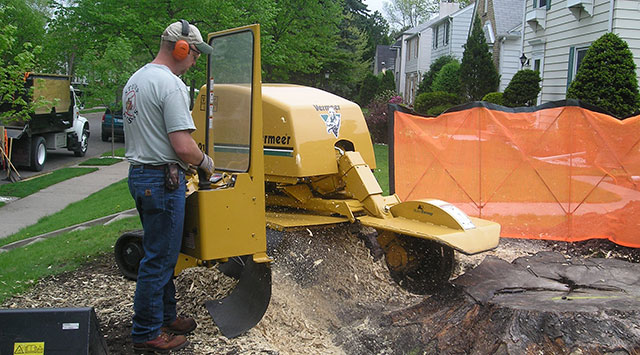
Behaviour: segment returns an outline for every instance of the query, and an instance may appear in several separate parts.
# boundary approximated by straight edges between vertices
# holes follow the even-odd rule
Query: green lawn
[[[39,235],[84,222],[130,209],[135,207],[134,202],[129,193],[126,178],[118,182],[113,184],[102,190],[95,193],[80,201],[75,202],[69,205],[63,210],[51,215],[43,217],[36,223],[23,229],[16,233],[6,238],[0,239],[0,246],[30,237]]]
[[[27,290],[36,284],[41,279],[48,276],[76,269],[88,262],[95,260],[98,256],[113,252],[113,247],[118,237],[125,231],[141,228],[138,216],[120,220],[106,226],[96,226],[83,230],[67,233],[35,243],[25,247],[19,248],[0,254],[0,303],[11,297]]]
[[[56,170],[51,173],[30,179],[9,184],[0,185],[0,196],[25,197],[42,189],[60,182],[98,170],[97,168],[65,168]]]
[[[125,231],[141,228],[138,216],[117,221],[106,226],[95,226],[85,230],[69,232],[20,248],[0,254],[0,303],[12,296],[23,292],[35,284],[40,278],[75,269],[105,253],[110,253],[117,238]],[[37,223],[26,228],[15,234],[0,240],[0,246],[13,242],[98,218],[133,208],[134,203],[128,191],[126,179],[125,179],[91,195],[83,200],[71,204],[61,211],[41,219]]]
[[[388,146],[381,144],[374,144],[374,152],[376,159],[376,169],[374,170],[374,174],[383,191],[383,195],[389,195],[389,179],[388,156]]]

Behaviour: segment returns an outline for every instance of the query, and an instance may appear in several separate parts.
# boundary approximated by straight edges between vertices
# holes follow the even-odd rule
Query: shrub
[[[511,80],[507,87],[505,88],[503,98],[505,105],[510,107],[533,106],[536,104],[538,95],[541,89],[539,84],[541,79],[538,71],[528,69],[524,69],[517,72]]]
[[[363,80],[363,81],[360,87],[358,103],[362,106],[367,106],[373,99],[378,91],[378,88],[380,84],[379,78],[369,71]]]
[[[576,98],[597,106],[619,117],[626,117],[634,113],[640,106],[640,97],[636,75],[636,67],[633,59],[633,55],[629,49],[627,43],[612,33],[607,33],[592,43],[585,56],[576,75],[567,92],[567,98]]]
[[[439,115],[448,109],[452,107],[452,105],[439,105],[429,109],[426,114],[432,116],[437,116]]]
[[[373,143],[388,143],[388,103],[402,104],[402,97],[398,95],[395,91],[387,90],[376,95],[369,105],[367,107],[368,112],[365,118]]]
[[[436,76],[443,66],[453,61],[457,61],[458,60],[451,56],[441,56],[443,57],[438,57],[435,61],[431,63],[429,70],[424,74],[422,79],[418,87],[416,95],[423,93],[432,91],[432,84]]]
[[[416,98],[414,106],[414,110],[419,113],[433,115],[433,112],[438,111],[435,115],[439,114],[445,110],[460,103],[457,95],[451,93],[440,91],[419,94]]]
[[[482,98],[482,101],[484,101],[492,103],[499,105],[504,105],[503,94],[504,93],[496,92],[492,92],[487,94]]]
[[[432,85],[433,92],[442,91],[454,94],[458,97],[461,93],[460,70],[460,64],[456,61],[450,62],[444,66],[442,68],[438,73],[435,78]]]
[[[394,74],[392,70],[387,70],[382,74],[381,74],[379,87],[376,93],[380,93],[388,90],[395,91],[396,87],[395,86],[395,79]]]
[[[463,94],[469,99],[475,101],[479,100],[488,93],[497,91],[499,87],[500,77],[494,64],[485,37],[479,17],[476,16],[473,23],[472,31],[464,47],[462,62],[460,68],[460,78],[462,85]]]

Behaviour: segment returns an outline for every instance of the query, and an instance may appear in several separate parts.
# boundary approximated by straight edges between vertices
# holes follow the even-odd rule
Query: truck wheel
[[[42,171],[44,167],[46,161],[47,155],[46,147],[44,138],[40,136],[32,136],[31,155],[31,160],[30,169],[34,171]]]
[[[80,138],[80,146],[78,150],[74,151],[74,155],[77,157],[82,157],[86,154],[88,147],[89,131],[87,126],[85,125],[83,128],[82,132],[82,136]]]

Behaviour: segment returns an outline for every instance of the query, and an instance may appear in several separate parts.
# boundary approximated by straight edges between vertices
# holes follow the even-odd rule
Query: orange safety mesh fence
[[[468,108],[446,113],[434,118],[426,118],[396,111],[394,115],[394,145],[393,150],[395,191],[403,201],[430,198],[435,198],[451,202],[470,215],[491,220],[502,224],[502,237],[578,241],[596,238],[605,238],[627,247],[640,247],[640,115],[620,121],[606,114],[561,102],[568,106],[546,105],[537,107],[525,112],[476,102]]]

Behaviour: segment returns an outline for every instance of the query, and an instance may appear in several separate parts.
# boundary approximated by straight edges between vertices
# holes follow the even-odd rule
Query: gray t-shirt
[[[146,164],[157,165],[169,163],[177,163],[186,170],[189,166],[177,156],[169,140],[168,133],[185,130],[196,130],[189,109],[189,99],[186,85],[164,65],[149,63],[134,73],[128,81],[123,91],[123,114],[125,141],[125,156],[131,164]]]

